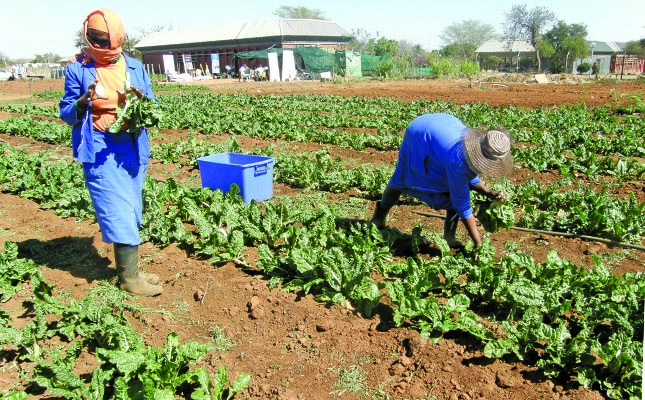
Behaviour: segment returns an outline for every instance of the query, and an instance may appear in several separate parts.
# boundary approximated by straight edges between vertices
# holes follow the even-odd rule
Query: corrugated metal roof
[[[476,51],[480,53],[508,53],[527,52],[534,52],[533,46],[527,41],[514,41],[509,43],[502,39],[496,38],[498,39],[491,39],[480,46]],[[589,41],[588,39],[587,43],[590,49],[593,43],[594,53],[599,54],[603,53],[608,54],[618,53],[623,51],[624,44],[611,41]]]
[[[477,52],[482,53],[506,53],[513,52],[511,53],[524,52],[535,52],[534,47],[527,41],[513,41],[509,42],[501,39],[491,39],[482,44],[477,50]]]
[[[591,49],[593,43],[593,49],[594,53],[619,53],[623,51],[622,47],[619,43],[611,41],[587,41],[587,42]]]
[[[330,21],[306,19],[275,19],[273,20],[259,21],[208,27],[169,31],[156,32],[146,36],[136,44],[135,48],[143,48],[174,45],[196,43],[228,41],[280,36],[335,37],[350,38],[351,34],[334,22]]]

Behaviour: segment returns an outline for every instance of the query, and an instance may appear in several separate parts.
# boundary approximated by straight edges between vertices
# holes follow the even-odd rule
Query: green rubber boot
[[[131,246],[120,244],[114,244],[115,261],[116,267],[120,277],[120,289],[132,294],[147,297],[157,296],[163,292],[163,288],[159,285],[150,283],[150,280],[159,282],[158,276],[151,274],[143,274],[138,271],[138,246]]]
[[[153,285],[159,285],[160,280],[158,276],[159,275],[157,275],[153,273],[149,273],[141,271],[139,271],[139,275],[143,278],[142,279],[149,283]]]
[[[158,285],[160,281],[158,275],[141,271],[139,271],[139,274],[143,280],[153,285]],[[120,244],[116,244],[114,245],[115,255],[116,253],[117,247],[131,247],[124,245]],[[138,258],[138,245],[133,247],[137,247],[136,251],[136,255]]]

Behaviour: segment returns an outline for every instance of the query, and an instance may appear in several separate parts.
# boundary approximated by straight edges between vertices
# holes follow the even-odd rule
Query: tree
[[[536,50],[536,56],[538,63],[538,71],[541,67],[539,46],[543,39],[542,32],[557,19],[555,14],[545,7],[538,6],[530,10],[527,9],[526,5],[514,5],[509,12],[505,14],[506,20],[504,27],[504,37],[509,42],[520,40],[527,40]]]
[[[476,49],[488,40],[496,36],[495,29],[490,25],[474,20],[466,20],[460,22],[454,23],[445,28],[440,36],[439,36],[445,46],[451,46],[450,52],[454,52],[455,56],[469,60],[474,60],[476,55]]]
[[[569,61],[585,56],[588,52],[586,40],[587,34],[587,27],[583,24],[567,24],[563,21],[559,21],[544,36],[545,39],[539,49],[541,55],[552,58],[552,72],[560,72],[568,70]],[[553,49],[551,55],[544,51],[547,44]]]
[[[76,32],[76,36],[74,41],[74,45],[79,51],[87,45],[85,41],[85,35],[83,29],[81,28]]]
[[[392,39],[388,39],[384,37],[380,37],[373,45],[371,51],[375,55],[380,56],[387,55],[391,57],[394,57],[398,55],[399,49],[398,41]]]
[[[348,45],[349,49],[359,52],[368,52],[368,50],[373,44],[375,42],[375,38],[370,33],[363,29],[352,29],[352,38]]]
[[[411,58],[415,63],[422,64],[427,64],[426,52],[420,44],[413,44],[405,40],[400,40],[398,43],[398,54],[402,56],[407,56]]]
[[[158,32],[167,31],[171,31],[172,29],[172,24],[164,25],[166,24],[163,25],[157,25],[150,27],[147,28],[143,27],[139,27],[135,28],[138,33],[139,34],[135,36],[140,39],[147,36],[150,34]]]
[[[54,63],[58,62],[61,58],[62,57],[57,54],[53,53],[45,53],[41,55],[38,54],[37,53],[33,62],[38,63]]]
[[[381,61],[376,69],[376,74],[381,77],[392,78],[398,78],[407,77],[413,67],[420,64],[427,64],[427,53],[420,44],[413,44],[404,40],[396,40],[383,37],[379,37],[378,32],[374,35],[362,29],[352,30],[352,38],[349,44],[349,49],[362,53],[367,53],[378,56],[389,56],[388,58]]]
[[[537,49],[540,55],[546,59],[551,58],[555,55],[556,51],[556,49],[553,45],[552,43],[547,40],[543,40],[538,44],[538,48]]]
[[[632,55],[641,57],[645,56],[645,39],[641,39],[640,41],[633,41],[627,42],[626,46],[625,47],[625,53],[629,55]]]
[[[282,5],[272,14],[281,18],[305,19],[328,20],[325,16],[323,12],[317,9],[311,9],[306,7],[300,6],[288,6]]]
[[[121,46],[122,50],[128,55],[134,58],[141,60],[142,56],[140,51],[135,48],[135,46],[139,41],[141,39],[127,34],[126,35],[123,42]]]
[[[362,30],[353,30],[352,39],[349,44],[349,48],[355,51],[363,53],[370,53],[378,56],[387,55],[394,57],[399,55],[399,42],[393,39],[388,39],[384,37],[379,37],[373,36],[366,31],[361,29]]]

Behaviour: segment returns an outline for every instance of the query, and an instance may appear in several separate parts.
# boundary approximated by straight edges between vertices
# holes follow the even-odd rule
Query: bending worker
[[[444,225],[444,238],[451,248],[460,248],[464,245],[456,239],[456,231],[459,219],[461,219],[476,247],[480,247],[482,243],[471,205],[470,190],[474,190],[492,200],[501,198],[500,193],[487,188],[479,175],[498,177],[509,176],[514,168],[511,150],[514,140],[505,129],[486,131],[468,128],[457,118],[448,114],[439,113],[422,115],[413,120],[406,129],[400,150],[396,168],[376,207],[370,222],[380,229],[384,227],[389,210],[398,202],[402,192],[438,210],[446,210],[446,217]]]
[[[155,100],[150,79],[140,62],[124,54],[121,47],[125,36],[125,29],[120,17],[110,9],[102,8],[90,12],[83,22],[82,31],[86,45],[75,61],[66,68],[64,96],[60,99],[60,118],[72,127],[72,143],[73,155],[83,166],[84,176],[95,210],[103,241],[107,243],[113,243],[116,267],[120,277],[120,288],[130,293],[143,296],[153,296],[162,293],[158,276],[141,272],[138,267],[139,227],[142,221],[142,192],[150,151],[147,133],[145,129],[133,134],[127,132],[127,121],[118,133],[108,133],[108,126],[117,120],[116,108],[125,103],[125,88],[128,81],[132,90],[140,96],[146,96]]]

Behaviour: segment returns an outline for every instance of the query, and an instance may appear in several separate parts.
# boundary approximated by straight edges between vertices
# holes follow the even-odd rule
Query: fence
[[[610,72],[618,74],[636,74],[645,73],[645,59],[639,59],[638,57],[629,55],[616,55],[611,57],[611,61]]]
[[[53,65],[43,64],[25,64],[23,65],[17,65],[7,69],[14,74],[14,79],[64,79],[64,67],[57,64]]]

